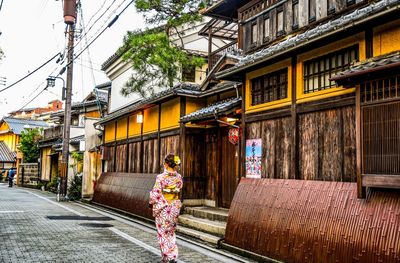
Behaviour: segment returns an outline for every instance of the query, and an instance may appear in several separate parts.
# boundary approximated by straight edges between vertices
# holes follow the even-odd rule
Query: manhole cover
[[[114,226],[110,224],[98,223],[82,223],[78,225],[89,227],[102,228],[112,227]]]
[[[92,221],[109,221],[114,220],[108,217],[97,217],[79,216],[47,216],[48,219],[53,220],[75,220]]]

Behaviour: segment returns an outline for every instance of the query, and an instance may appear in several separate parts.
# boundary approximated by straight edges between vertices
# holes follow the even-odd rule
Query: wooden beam
[[[366,55],[365,53],[367,59],[373,57],[373,27],[367,27],[366,31],[365,32],[365,38],[366,50],[365,48],[366,53]]]
[[[130,160],[129,151],[129,127],[130,119],[128,115],[127,120],[127,125],[126,142],[126,149],[125,164],[126,168],[125,166],[125,172],[129,173],[129,158]]]
[[[291,60],[291,66],[292,72],[291,76],[292,80],[292,86],[287,88],[291,88],[291,98],[292,100],[291,109],[292,133],[292,137],[291,158],[291,162],[290,167],[291,165],[291,171],[294,175],[294,179],[300,179],[299,177],[298,164],[298,147],[299,147],[298,143],[299,139],[298,140],[299,135],[298,128],[297,103],[297,95],[296,93],[297,89],[296,85],[296,81],[297,73],[296,75],[297,61],[297,57],[293,56]]]
[[[142,109],[141,113],[143,117],[142,120],[141,126],[140,143],[140,172],[143,173],[144,169],[144,149],[143,134],[144,112]]]
[[[181,172],[182,176],[185,176],[186,164],[185,155],[186,135],[186,127],[184,123],[180,123],[180,138],[179,153],[181,161],[181,167],[184,169],[181,169]],[[186,97],[180,97],[180,117],[182,117],[186,115]]]
[[[114,157],[113,164],[113,171],[116,172],[116,162],[117,146],[117,140],[116,142],[117,134],[117,121],[113,122],[115,123],[115,128],[114,143],[114,154],[113,159]]]
[[[365,187],[370,187],[389,188],[400,188],[400,175],[381,175],[363,174],[362,177],[362,186]]]
[[[246,125],[247,117],[245,113],[246,97],[246,84],[242,85],[242,103],[241,118],[242,118],[240,130],[241,134],[241,141],[240,139],[241,146],[240,157],[239,164],[240,162],[239,168],[241,172],[240,173],[241,177],[245,177],[246,175],[246,169],[245,165],[246,155]],[[242,78],[243,83],[245,83],[246,83],[246,79],[244,75]]]
[[[162,164],[161,158],[162,160],[161,153],[161,103],[159,104],[158,115],[158,131],[157,135],[158,151],[158,161],[159,165],[163,165]]]
[[[357,197],[360,198],[365,198],[366,196],[366,192],[364,186],[363,188],[362,179],[362,151],[363,153],[362,144],[362,135],[361,124],[362,120],[361,109],[361,100],[360,87],[361,86],[357,85],[356,90],[356,166],[357,188]]]

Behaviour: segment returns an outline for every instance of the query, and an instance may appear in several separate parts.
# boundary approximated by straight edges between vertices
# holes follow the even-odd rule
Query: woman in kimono
[[[150,194],[150,203],[153,208],[153,215],[155,219],[157,231],[157,236],[161,251],[163,262],[176,262],[178,254],[178,248],[176,242],[175,230],[177,226],[178,218],[182,204],[179,198],[179,194],[183,185],[182,176],[176,172],[180,164],[180,158],[174,154],[170,154],[165,157],[164,164],[164,172],[158,175],[154,186]]]

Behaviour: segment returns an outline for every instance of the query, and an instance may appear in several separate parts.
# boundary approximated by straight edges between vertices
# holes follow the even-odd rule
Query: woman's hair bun
[[[180,160],[179,156],[175,155],[171,153],[166,156],[164,162],[165,160],[165,162],[169,167],[174,168],[179,165],[180,165]]]

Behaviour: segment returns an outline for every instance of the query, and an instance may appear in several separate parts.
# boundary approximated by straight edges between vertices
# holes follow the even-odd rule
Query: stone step
[[[184,214],[179,216],[179,224],[183,226],[184,226],[197,230],[211,234],[221,237],[225,236],[226,222],[220,221],[216,221],[195,217],[193,216],[188,214]]]
[[[228,216],[228,209],[215,208],[213,207],[202,206],[200,207],[185,207],[185,213],[191,215],[195,217],[212,220],[215,221],[220,221],[227,222]]]
[[[183,235],[197,239],[204,241],[213,245],[217,245],[219,240],[222,237],[217,236],[207,233],[197,230],[193,229],[180,225],[178,225],[177,229],[177,233],[183,234]]]

